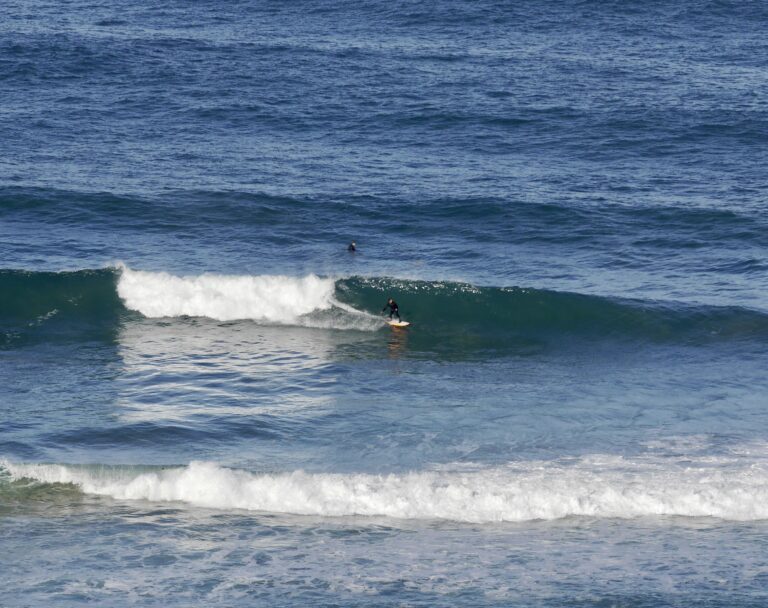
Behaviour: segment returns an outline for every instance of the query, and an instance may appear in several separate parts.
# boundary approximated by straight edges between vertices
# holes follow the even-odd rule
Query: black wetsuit
[[[398,321],[401,321],[401,318],[399,314],[399,309],[397,304],[393,299],[390,303],[389,301],[382,310],[382,312],[389,308],[389,318],[392,319],[393,315],[397,316]]]

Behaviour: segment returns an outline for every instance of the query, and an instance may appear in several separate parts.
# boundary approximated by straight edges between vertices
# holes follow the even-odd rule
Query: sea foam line
[[[382,475],[360,474],[313,474],[299,471],[281,474],[259,474],[222,467],[211,462],[193,462],[186,466],[150,471],[119,467],[88,467],[51,464],[0,464],[14,480],[31,479],[41,483],[64,483],[77,485],[83,492],[126,500],[178,501],[213,509],[237,509],[319,516],[384,516],[403,519],[440,519],[474,523],[552,520],[572,516],[607,518],[631,518],[645,516],[713,517],[722,519],[748,521],[768,518],[768,469],[756,465],[733,468],[712,465],[688,467],[637,464],[620,459],[609,466],[587,459],[569,467],[555,463],[536,463],[465,472],[430,471]]]

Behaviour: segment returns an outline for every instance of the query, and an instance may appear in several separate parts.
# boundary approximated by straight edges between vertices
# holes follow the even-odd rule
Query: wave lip
[[[713,517],[726,520],[745,521],[768,519],[768,469],[758,465],[734,467],[711,459],[687,465],[631,461],[615,457],[584,458],[572,465],[553,462],[534,462],[499,468],[464,472],[433,471],[383,475],[359,474],[312,474],[299,471],[280,474],[258,474],[226,468],[209,462],[192,462],[187,466],[161,469],[1,463],[12,480],[30,479],[43,484],[74,484],[86,493],[126,500],[178,501],[205,508],[247,510],[317,516],[382,516],[403,519],[437,519],[476,523],[511,522],[559,519],[574,516],[605,518],[631,518],[647,516]]]

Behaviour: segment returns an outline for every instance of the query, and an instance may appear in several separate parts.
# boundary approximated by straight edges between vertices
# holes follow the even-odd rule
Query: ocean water
[[[386,2],[236,0],[232,2],[5,0],[0,18],[0,606],[277,606],[762,607],[768,605],[768,147],[768,4],[753,1],[615,2],[611,0]],[[381,309],[389,296],[397,299],[408,330],[386,327]]]

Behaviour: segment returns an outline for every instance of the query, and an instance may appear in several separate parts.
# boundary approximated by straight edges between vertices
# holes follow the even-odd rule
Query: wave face
[[[680,343],[768,338],[768,315],[759,311],[737,307],[696,306],[622,299],[516,287],[481,287],[465,283],[358,277],[337,280],[310,275],[299,277],[271,275],[245,276],[208,274],[181,277],[162,272],[139,271],[126,268],[53,273],[0,270],[0,288],[6,295],[0,303],[0,329],[5,343],[29,333],[95,326],[113,330],[121,316],[134,312],[149,318],[204,317],[219,321],[251,320],[256,323],[370,331],[382,328],[381,307],[389,295],[398,299],[403,317],[414,323],[413,346],[434,349],[460,341],[463,349],[501,348],[530,340],[550,342],[570,338],[641,340]]]
[[[117,274],[114,268],[71,272],[33,272],[13,270],[0,270],[0,347],[14,346],[29,340],[51,340],[76,334],[77,339],[101,338],[112,334],[123,307],[115,289]]]
[[[115,288],[118,272],[113,269],[100,269],[69,272],[37,272],[14,270],[0,270],[0,290],[3,294],[0,304],[0,318],[7,320],[29,320],[52,313],[86,318],[101,317],[113,315],[120,304]]]
[[[402,316],[431,332],[474,337],[490,346],[516,338],[540,338],[545,339],[574,337],[636,339],[677,342],[731,339],[745,339],[768,336],[768,315],[758,311],[737,307],[700,306],[621,299],[518,287],[503,288],[475,286],[467,283],[418,281],[375,278],[350,278],[337,283],[339,298],[356,308],[375,310],[391,295],[398,299]]]
[[[711,517],[739,521],[768,519],[768,470],[764,466],[737,464],[735,460],[704,459],[670,464],[643,460],[626,460],[620,457],[592,456],[571,463],[545,462],[522,463],[500,468],[463,472],[417,472],[399,475],[337,474],[312,474],[299,471],[282,474],[260,474],[225,468],[209,462],[192,462],[188,466],[165,468],[0,463],[12,485],[27,482],[49,485],[72,484],[85,493],[125,500],[178,501],[201,507],[217,509],[236,509],[315,516],[383,516],[401,519],[436,519],[478,523],[553,520],[575,516],[599,518],[633,518],[647,516]]]

